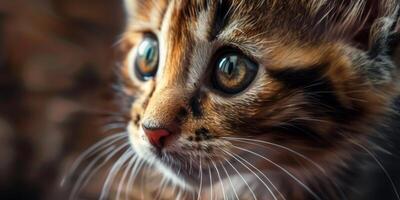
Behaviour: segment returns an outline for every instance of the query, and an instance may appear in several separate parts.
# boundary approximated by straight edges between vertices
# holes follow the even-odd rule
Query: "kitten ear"
[[[380,55],[391,55],[398,44],[400,37],[399,17],[400,13],[400,7],[397,7],[395,12],[391,16],[383,17],[377,20],[372,24],[371,29],[369,35],[369,46],[368,53],[371,58],[375,58]]]
[[[367,1],[360,12],[361,14],[357,15],[358,20],[354,20],[352,21],[354,28],[348,30],[355,30],[352,40],[357,46],[357,47],[367,51],[370,57],[374,58],[380,55],[387,55],[391,52],[393,48],[393,44],[397,39],[396,33],[399,33],[398,26],[400,7],[397,3],[389,4],[390,0],[388,1],[384,0],[380,1],[370,0],[372,1]]]
[[[371,82],[375,85],[388,84],[394,80],[396,69],[397,68],[390,56],[394,51],[396,47],[399,43],[400,37],[399,17],[400,13],[400,3],[391,4],[392,8],[383,3],[391,0],[382,0],[380,1],[375,1],[365,4],[368,12],[364,11],[364,14],[359,15],[358,17],[365,16],[362,23],[356,24],[358,23],[351,24],[354,28],[351,30],[356,30],[351,39],[357,48],[364,49],[367,53],[365,59],[369,61],[363,63],[362,69],[364,69]],[[367,6],[374,6],[370,8]],[[352,35],[350,33],[346,36]]]
[[[400,47],[400,4],[397,11],[397,17],[396,15],[395,21],[392,28],[393,28],[389,37],[389,44],[388,42],[389,50],[389,55],[391,55],[391,56],[395,53],[396,49],[399,49]]]

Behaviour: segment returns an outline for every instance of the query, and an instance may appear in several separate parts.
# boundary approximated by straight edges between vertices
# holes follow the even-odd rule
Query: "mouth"
[[[152,152],[158,161],[162,163],[163,165],[167,166],[172,169],[170,170],[177,171],[176,169],[185,170],[189,169],[188,168],[188,162],[185,160],[180,159],[182,156],[177,153],[163,150],[152,150]]]
[[[181,186],[186,188],[189,187],[195,187],[201,182],[201,176],[209,176],[209,168],[212,167],[211,162],[218,162],[212,159],[208,153],[200,148],[191,150],[187,149],[183,150],[179,149],[157,148],[153,146],[149,145],[147,141],[140,137],[140,133],[136,134],[133,129],[130,129],[130,134],[129,134],[131,146],[141,159],[156,168],[159,173]],[[207,180],[203,180],[203,185],[208,185]]]
[[[198,179],[194,178],[200,175],[200,169],[201,171],[205,170],[198,167],[198,160],[188,155],[184,155],[180,153],[176,152],[169,151],[163,150],[159,150],[153,147],[150,151],[151,153],[157,161],[157,167],[164,169],[160,171],[165,171],[166,168],[170,171],[167,173],[162,173],[165,174],[171,175],[171,173],[175,176],[188,182],[196,181]]]

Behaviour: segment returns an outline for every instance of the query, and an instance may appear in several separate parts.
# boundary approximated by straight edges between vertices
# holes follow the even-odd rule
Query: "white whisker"
[[[263,147],[259,144],[265,144],[283,149],[292,153],[295,155],[300,157],[306,161],[310,163],[314,166],[326,176],[332,183],[335,188],[340,192],[342,197],[344,197],[345,196],[343,191],[332,178],[332,177],[327,174],[325,169],[321,168],[323,167],[319,165],[315,162],[306,156],[292,149],[285,146],[274,143],[269,142],[261,140],[247,138],[229,137],[224,137],[225,139],[230,140],[236,141],[247,144],[255,145]]]
[[[157,200],[161,198],[161,196],[164,192],[165,189],[169,183],[168,182],[166,178],[164,177],[163,177],[160,183],[159,188],[160,188],[155,196],[155,200],[156,198]]]
[[[242,160],[246,162],[249,165],[259,171],[256,167],[249,163],[249,162],[238,155],[233,153],[231,153],[225,150],[221,149],[223,151],[237,161],[254,175],[255,177],[261,181],[261,182],[266,188],[269,192],[273,198],[275,200],[277,200],[277,198],[274,193],[266,183],[251,169],[245,164],[241,161]],[[273,185],[269,178],[265,177],[270,184]],[[240,161],[239,159],[237,158],[240,158]],[[262,172],[261,174],[263,174]]]
[[[247,141],[251,141],[265,144],[277,147],[283,149],[292,153],[296,155],[309,162],[320,170],[320,171],[325,173],[325,172],[324,168],[306,156],[292,149],[285,146],[274,143],[261,140],[245,138],[229,137],[222,137],[229,140],[234,140],[245,143],[249,144],[253,144],[255,143],[245,142]]]
[[[214,167],[217,173],[217,175],[219,179],[222,189],[223,199],[225,200],[226,198],[225,190],[224,188],[223,181],[221,177],[220,173],[214,161],[211,160],[212,164]]]
[[[101,128],[102,132],[108,132],[112,130],[122,129],[126,129],[126,123],[120,122],[115,123],[114,121],[114,123],[110,123],[106,125],[105,125]]]
[[[122,133],[115,134],[107,137],[96,143],[82,153],[81,154],[73,163],[70,170],[69,171],[66,176],[62,179],[61,184],[62,187],[66,184],[67,178],[71,176],[76,170],[82,162],[91,156],[106,148],[110,146],[116,142],[125,138],[127,138],[127,134],[126,132],[122,132]]]
[[[127,195],[131,193],[134,182],[137,176],[140,171],[140,170],[144,163],[144,161],[139,158],[138,159],[137,163],[136,161],[135,163],[130,173],[131,173],[126,186],[126,190],[128,191],[125,196],[125,199],[128,199]]]
[[[101,200],[105,200],[107,197],[108,196],[111,185],[112,184],[115,177],[119,171],[120,169],[130,157],[134,154],[132,150],[132,149],[129,148],[114,164],[110,171],[109,172],[107,177],[103,186],[103,188],[99,199]]]
[[[305,189],[315,198],[321,200],[321,198],[317,195],[306,185],[290,172],[286,169],[269,159],[264,156],[261,155],[255,152],[239,147],[232,145],[235,146],[233,147],[238,149],[249,153],[259,157],[262,158],[280,169],[288,175],[294,180],[298,183]]]
[[[400,200],[400,196],[398,191],[396,187],[392,178],[388,172],[384,167],[380,160],[368,149],[362,145],[354,141],[351,142],[358,146],[370,155],[378,165],[384,173],[390,183],[394,193],[397,199]]]
[[[98,171],[96,169],[92,170],[93,166],[101,159],[111,152],[112,152],[115,147],[113,145],[105,150],[100,154],[92,161],[90,163],[83,171],[79,177],[78,178],[71,192],[70,198],[69,198],[70,200],[75,199],[76,199],[77,194],[79,193],[81,188],[84,188],[86,184],[85,183],[81,184],[84,180],[85,179],[87,174],[89,173],[89,175],[86,180],[90,180],[91,176],[91,173],[88,172]]]
[[[209,183],[210,187],[210,200],[214,199],[213,198],[213,184],[212,173],[210,167],[211,166],[208,166],[208,170],[209,174],[210,184]]]
[[[232,189],[237,200],[239,200],[239,198],[235,188],[233,184],[229,174],[228,172],[222,163],[220,161],[220,164],[222,167],[230,183]]]
[[[225,162],[227,162],[232,168],[240,177],[248,188],[252,195],[254,200],[258,200],[257,199],[253,191],[250,186],[247,182],[242,175],[234,166],[228,159],[224,158]]]
[[[200,181],[200,185],[199,187],[197,200],[200,200],[201,196],[202,189],[203,179],[202,168],[202,164],[201,160],[202,162],[200,155],[199,158],[199,167]]]
[[[117,194],[116,199],[120,199],[121,191],[122,191],[123,183],[125,182],[125,178],[126,179],[130,169],[131,169],[133,165],[137,159],[137,157],[139,156],[135,155],[134,156],[130,158],[130,160],[127,165],[126,169],[124,171],[122,176],[117,190]]]

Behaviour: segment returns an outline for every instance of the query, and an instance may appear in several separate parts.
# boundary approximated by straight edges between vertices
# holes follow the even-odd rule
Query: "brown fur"
[[[358,144],[366,145],[365,139],[372,133],[372,129],[390,109],[392,101],[399,92],[398,71],[388,57],[382,54],[383,58],[387,58],[387,76],[374,77],[368,70],[372,67],[383,69],[367,54],[380,39],[383,26],[379,25],[382,16],[391,19],[398,3],[394,0],[376,1],[346,0],[330,1],[287,1],[278,0],[253,1],[231,0],[226,2],[231,6],[225,24],[215,38],[211,37],[218,1],[140,1],[126,0],[129,20],[122,44],[126,50],[134,49],[141,40],[145,32],[155,32],[163,46],[159,72],[154,79],[146,82],[132,81],[131,73],[133,64],[128,58],[128,50],[121,69],[128,97],[133,95],[137,100],[132,103],[131,115],[134,125],[134,135],[145,122],[174,131],[175,136],[166,142],[165,152],[183,166],[188,164],[188,155],[202,160],[203,168],[213,162],[223,161],[227,156],[220,148],[243,155],[249,154],[235,149],[233,145],[256,150],[260,147],[224,139],[226,137],[254,138],[278,144],[305,155],[323,167],[326,173],[320,172],[308,163],[281,149],[268,150],[266,145],[263,152],[272,160],[290,171],[300,180],[312,188],[321,188],[333,199],[340,198],[338,191],[332,184],[337,181],[334,177],[356,151],[361,151]],[[249,88],[234,96],[223,95],[210,86],[210,70],[214,53],[223,46],[235,47],[259,63],[261,70]],[[263,171],[272,171],[271,179],[287,199],[302,199],[313,198],[305,188],[291,179],[278,168],[262,159],[255,159],[253,164]],[[199,182],[196,171],[191,178],[186,177],[190,184],[197,186]],[[193,84],[190,80],[192,69],[202,73]],[[208,13],[207,17],[201,18],[201,13]],[[259,195],[269,195],[267,190]],[[203,66],[197,62],[210,63]],[[206,27],[205,32],[198,27]],[[201,161],[195,160],[195,165]]]

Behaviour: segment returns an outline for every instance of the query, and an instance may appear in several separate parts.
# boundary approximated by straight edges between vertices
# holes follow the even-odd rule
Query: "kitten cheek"
[[[128,129],[129,140],[130,144],[133,149],[138,155],[144,159],[149,158],[147,157],[152,156],[151,152],[148,150],[151,148],[148,141],[146,140],[144,132],[143,131],[142,132],[140,127],[136,127],[132,122],[128,124]]]
[[[131,121],[128,126],[128,129],[129,139],[132,145],[133,144],[137,144],[142,140],[140,135],[139,128],[139,127],[134,124]]]

